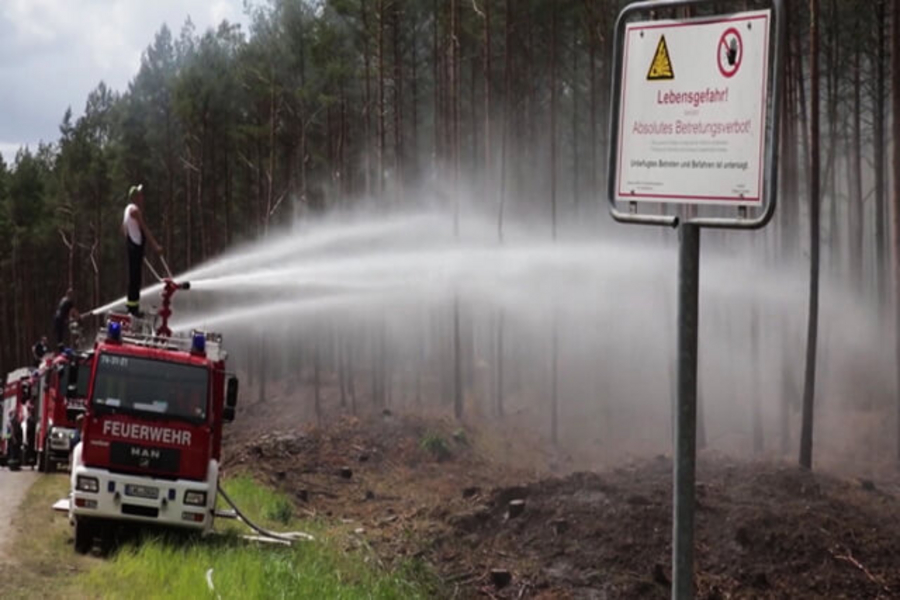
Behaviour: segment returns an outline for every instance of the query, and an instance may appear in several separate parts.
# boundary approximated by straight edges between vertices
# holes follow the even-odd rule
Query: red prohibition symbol
[[[726,30],[720,38],[717,51],[717,60],[719,71],[724,77],[729,78],[736,74],[741,64],[743,56],[743,46],[742,39],[739,32],[736,28],[732,27]]]

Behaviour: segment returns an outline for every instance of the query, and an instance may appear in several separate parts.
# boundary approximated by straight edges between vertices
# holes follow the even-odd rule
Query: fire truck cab
[[[196,332],[183,336],[172,335],[163,327],[155,333],[128,315],[111,315],[105,330],[98,335],[88,368],[79,367],[76,379],[87,378],[87,400],[78,443],[73,450],[68,518],[75,526],[75,550],[83,554],[91,549],[95,536],[101,536],[116,520],[208,531],[213,524],[218,482],[223,423],[233,421],[237,396],[238,379],[225,373],[226,356],[220,334]]]
[[[77,355],[69,350],[45,359],[36,373],[37,396],[35,420],[36,424],[35,439],[36,461],[40,472],[52,472],[58,463],[69,463],[70,452],[76,431],[76,421],[79,414],[83,413],[86,394],[86,377],[80,389],[71,377],[78,371],[73,369],[73,365],[83,364],[88,360],[86,355]],[[71,385],[76,385],[75,389],[70,389]]]
[[[23,463],[23,448],[27,432],[27,421],[26,406],[32,395],[32,369],[23,367],[10,372],[7,376],[3,392],[2,407],[2,414],[0,420],[0,465],[6,466],[11,470],[19,470]]]

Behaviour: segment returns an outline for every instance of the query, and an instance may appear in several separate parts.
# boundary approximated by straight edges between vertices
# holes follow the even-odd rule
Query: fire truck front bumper
[[[72,494],[70,502],[70,515],[78,516],[117,520],[124,520],[200,530],[208,530],[212,525],[216,492],[217,470],[213,462],[207,481],[157,479],[152,477],[127,475],[79,465],[72,472]]]

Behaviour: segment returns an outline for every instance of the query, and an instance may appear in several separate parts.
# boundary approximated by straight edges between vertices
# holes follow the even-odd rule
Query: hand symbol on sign
[[[736,38],[731,38],[729,46],[726,52],[726,56],[729,66],[734,66],[737,58],[738,49],[737,42]]]

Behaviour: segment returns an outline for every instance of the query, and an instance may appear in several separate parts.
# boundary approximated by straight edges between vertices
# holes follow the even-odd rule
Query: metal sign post
[[[681,600],[693,598],[693,567],[699,310],[699,257],[701,228],[759,229],[773,216],[776,202],[781,68],[785,30],[783,0],[771,0],[771,9],[727,14],[711,14],[712,0],[654,0],[630,4],[618,16],[614,34],[608,191],[611,216],[619,222],[679,227],[677,356],[678,365],[673,472],[672,598]],[[691,19],[638,21],[638,16],[658,15],[683,6],[695,7],[700,16]],[[675,205],[676,215],[641,214],[640,207],[655,204]]]

